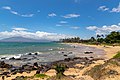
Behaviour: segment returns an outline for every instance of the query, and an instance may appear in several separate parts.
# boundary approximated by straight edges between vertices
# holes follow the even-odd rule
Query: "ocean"
[[[73,49],[72,48],[70,45],[58,43],[52,42],[1,42],[0,45],[0,61],[4,61],[9,64],[17,66],[20,65],[28,64],[28,63],[32,64],[36,62],[38,62],[38,64],[42,64],[56,61],[60,60],[64,60],[67,57],[65,56],[64,55],[66,54],[67,55],[69,54],[69,50]],[[16,59],[22,59],[20,60],[9,60],[14,57]],[[67,56],[68,57],[70,57],[73,56],[71,57],[75,56],[71,54],[71,55]],[[33,55],[29,55],[30,52]],[[38,53],[38,55],[35,55],[35,53]],[[62,53],[63,51],[64,53]]]
[[[38,52],[45,53],[59,51],[60,49],[64,49],[64,50],[70,47],[70,46],[63,44],[52,42],[0,42],[0,55],[13,55],[22,54],[31,53]]]

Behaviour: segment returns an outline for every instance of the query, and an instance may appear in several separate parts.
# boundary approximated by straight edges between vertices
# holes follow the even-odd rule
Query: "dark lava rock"
[[[92,54],[94,52],[83,52],[86,54]]]
[[[15,58],[13,57],[8,60],[15,60]]]
[[[13,66],[8,64],[7,64],[3,61],[1,61],[0,64],[0,68],[11,68]]]
[[[33,66],[38,67],[38,63],[36,61],[33,65]]]
[[[20,66],[20,68],[12,68],[11,67],[10,72],[14,74],[15,72],[15,74],[18,73],[23,73],[24,72],[24,68],[23,70]]]
[[[63,60],[69,62],[71,59],[70,58],[66,58]]]
[[[11,73],[8,72],[4,72],[0,75],[4,75],[6,76]]]
[[[33,54],[36,55],[38,55],[38,53]]]
[[[28,53],[28,55],[32,55],[32,53]]]
[[[21,58],[17,58],[14,60],[23,60]]]
[[[8,57],[3,57],[0,59],[6,59]]]
[[[64,54],[64,56],[69,56],[65,54]]]
[[[22,68],[23,69],[26,71],[32,71],[34,69],[33,66],[27,65],[23,65]]]
[[[65,52],[60,52],[63,53]]]

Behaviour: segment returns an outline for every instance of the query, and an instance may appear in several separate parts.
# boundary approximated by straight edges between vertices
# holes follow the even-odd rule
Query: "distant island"
[[[11,38],[7,38],[0,40],[0,42],[50,42],[50,40],[40,39],[35,39],[22,37],[9,37]]]

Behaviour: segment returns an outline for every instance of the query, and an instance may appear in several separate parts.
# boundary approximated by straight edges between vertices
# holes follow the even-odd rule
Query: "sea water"
[[[61,50],[61,49],[68,50],[66,49],[71,47],[70,46],[63,44],[52,42],[0,42],[0,56],[2,56],[9,55],[7,56],[15,55],[20,56],[21,54],[32,53],[38,52],[41,53],[47,53],[50,52],[48,53],[52,52],[50,53]]]

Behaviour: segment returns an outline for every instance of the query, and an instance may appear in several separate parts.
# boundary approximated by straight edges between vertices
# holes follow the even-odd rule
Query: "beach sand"
[[[120,49],[120,46],[113,46],[115,47],[111,46],[107,46],[107,44],[104,48],[104,45],[92,45],[80,44],[76,44],[78,45],[82,45],[92,47],[98,48],[99,49],[103,49],[105,51],[106,55],[105,54],[106,59],[110,59],[114,57],[113,56],[117,54],[118,51],[119,53]]]
[[[66,44],[74,46],[85,46],[92,47],[104,50],[105,51],[105,55],[106,59],[111,59],[115,54],[116,56],[116,53],[120,51],[120,46],[116,46],[112,47],[114,46],[102,45],[90,45],[78,43],[66,43]]]
[[[88,80],[95,80],[89,76],[85,76],[81,75],[86,71],[89,70],[95,66],[96,65],[104,64],[105,62],[103,61],[108,60],[112,58],[113,58],[113,56],[117,54],[118,51],[119,53],[120,49],[120,46],[113,46],[115,47],[111,46],[97,45],[90,45],[75,43],[66,43],[73,46],[82,46],[80,45],[84,46],[93,47],[104,50],[105,51],[105,55],[102,57],[106,57],[106,59],[104,60],[99,60],[94,63],[96,64],[91,64],[90,66],[83,69],[82,70],[74,68],[69,68],[66,72],[65,70],[65,75],[75,75],[76,80],[79,79],[80,79],[83,80],[81,79]],[[78,67],[84,66],[83,65],[79,64],[74,65]],[[114,80],[116,79],[112,79],[108,78],[110,79],[105,79],[107,80],[111,79],[110,80]]]

